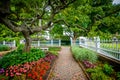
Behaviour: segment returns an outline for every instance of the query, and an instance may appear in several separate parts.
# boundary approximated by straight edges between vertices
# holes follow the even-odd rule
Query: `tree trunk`
[[[71,38],[73,39],[72,42],[73,45],[76,45],[76,38]]]
[[[27,33],[23,33],[23,35],[25,39],[25,46],[23,50],[25,52],[30,52],[31,46],[31,40],[30,35],[26,32]]]

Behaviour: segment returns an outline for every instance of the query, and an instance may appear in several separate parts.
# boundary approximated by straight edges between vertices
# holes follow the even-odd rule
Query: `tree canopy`
[[[0,23],[3,24],[10,29],[15,32],[21,32],[23,35],[26,41],[25,51],[30,51],[30,45],[31,47],[30,42],[31,42],[30,35],[36,33],[36,32],[40,32],[47,29],[48,28],[52,27],[53,23],[54,25],[55,19],[54,21],[54,16],[59,13],[62,9],[64,9],[69,6],[69,4],[73,3],[76,0],[10,0],[4,1],[6,0],[1,0],[0,3],[0,17],[1,15],[0,19]],[[41,18],[42,22],[40,26],[39,27],[38,23]]]
[[[69,30],[67,31],[72,31],[74,36],[74,38],[76,38],[81,35],[90,35],[96,33],[97,31],[99,35],[99,32],[107,32],[112,33],[120,31],[118,30],[120,26],[119,24],[120,14],[120,5],[114,5],[112,4],[113,0],[71,0],[6,0],[1,0],[0,3],[0,23],[4,25],[10,29],[14,32],[20,32],[24,37],[26,41],[25,51],[29,51],[31,46],[30,44],[31,40],[30,35],[36,33],[36,32],[40,32],[47,29],[52,27],[55,23],[56,24],[55,26],[62,24],[67,26]],[[115,27],[117,27],[113,30],[111,30]],[[56,23],[61,22],[58,24]]]

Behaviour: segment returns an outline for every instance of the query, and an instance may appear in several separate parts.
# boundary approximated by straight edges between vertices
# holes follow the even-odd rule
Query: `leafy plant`
[[[117,80],[120,80],[120,72],[117,72]]]
[[[89,74],[90,72],[91,78],[93,80],[113,80],[102,71],[102,67],[96,67],[94,68],[90,68],[86,70]]]
[[[10,47],[9,47],[5,45],[0,45],[0,51],[6,51],[10,50]]]
[[[46,53],[52,54],[57,56],[58,54],[58,52],[56,51],[50,51]]]
[[[95,68],[95,64],[94,64],[91,62],[87,61],[83,61],[83,64],[88,68]]]
[[[59,47],[49,47],[49,51],[60,51],[62,49]]]
[[[72,51],[74,56],[76,60],[86,61],[95,62],[97,61],[97,54],[94,52],[85,48],[81,48],[77,46],[72,46]]]
[[[108,65],[109,64],[104,64],[103,69],[104,73],[108,75],[111,75],[113,72],[112,66]]]
[[[21,49],[17,49],[19,50],[13,51],[9,53],[2,57],[4,58],[0,59],[0,68],[6,68],[10,66],[15,65],[22,64],[26,62],[30,62],[39,60],[41,58],[45,57],[45,54],[42,50],[38,49],[30,49],[32,50],[28,53],[23,53]]]
[[[30,79],[37,80],[35,79],[39,80],[43,80],[43,78],[46,74],[46,73],[50,68],[52,61],[57,57],[55,55],[51,54],[47,54],[45,57],[38,60],[37,61],[27,62],[23,64],[13,65],[5,69],[1,68],[0,71],[0,80],[4,79],[7,80],[9,79],[3,78],[5,77],[3,76],[8,77],[13,80],[27,80],[25,79],[30,80],[28,79],[32,80]]]

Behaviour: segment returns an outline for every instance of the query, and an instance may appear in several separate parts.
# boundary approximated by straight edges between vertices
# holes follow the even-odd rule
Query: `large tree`
[[[82,35],[86,35],[86,34],[92,37],[92,36],[96,36],[106,34],[107,36],[111,33],[112,34],[116,32],[119,32],[119,20],[120,14],[119,16],[120,9],[120,5],[118,4],[116,5],[112,4],[112,0],[105,0],[107,1],[99,0],[85,0],[83,1],[81,0],[81,3],[80,3],[76,1],[76,3],[75,3],[71,6],[67,8],[60,14],[58,14],[63,16],[61,17],[60,15],[61,21],[62,21],[67,25],[70,32],[72,31],[74,34],[72,36],[74,40],[78,37]]]
[[[70,4],[74,2],[76,0],[0,0],[0,23],[3,24],[14,32],[21,32],[23,35],[26,41],[24,51],[28,52],[30,51],[31,43],[30,45],[31,41],[30,35],[35,33],[37,32],[41,32],[42,30],[46,30],[46,29],[51,27],[54,23],[55,22],[57,22],[54,19],[55,15],[59,13],[61,10],[66,8]],[[39,27],[38,24],[40,20],[41,24]]]

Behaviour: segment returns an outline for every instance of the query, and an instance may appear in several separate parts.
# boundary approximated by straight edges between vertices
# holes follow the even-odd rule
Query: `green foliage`
[[[58,56],[58,52],[56,51],[49,51],[48,53]]]
[[[108,65],[109,64],[104,64],[103,69],[104,73],[108,75],[111,75],[113,72],[112,66]]]
[[[49,51],[60,51],[61,49],[61,47],[49,47]]]
[[[24,44],[19,44],[17,48],[18,52],[20,50],[23,50],[24,46]]]
[[[120,72],[117,72],[117,80],[120,80]]]
[[[92,62],[96,62],[97,60],[97,54],[94,52],[85,48],[81,48],[77,46],[72,46],[72,52],[76,60],[86,61],[85,60]]]
[[[35,48],[31,49],[32,50],[28,53],[23,53],[22,50],[19,49],[15,51],[13,51],[9,53],[4,56],[3,57],[0,61],[0,67],[2,68],[6,68],[12,65],[16,65],[25,63],[26,62],[30,62],[35,61],[41,58],[45,57],[45,53],[39,49],[33,49]]]
[[[98,72],[96,73],[92,73],[91,76],[92,80],[113,80],[111,78],[107,76],[102,72]]]
[[[61,35],[63,35],[63,27],[59,24],[57,24],[59,25],[55,24],[51,31],[50,30],[50,35],[51,33],[52,37],[56,38],[60,38]]]
[[[61,36],[61,39],[64,40],[68,40],[69,42],[70,38],[69,36]]]
[[[58,51],[62,50],[61,49],[61,47],[49,47],[49,51],[51,54],[58,55]]]
[[[9,80],[9,77],[2,74],[0,74],[0,80]]]
[[[102,71],[102,67],[94,67],[96,68],[91,68],[86,70],[87,72],[91,74],[91,79],[94,80],[113,80]]]
[[[19,32],[15,33],[9,29],[5,26],[1,24],[0,25],[0,35],[1,33],[0,37],[0,41],[8,41],[19,40],[20,38],[20,33]],[[18,36],[19,36],[19,37],[18,38]]]
[[[5,45],[0,45],[0,51],[6,51],[10,50],[10,47],[9,47]]]

